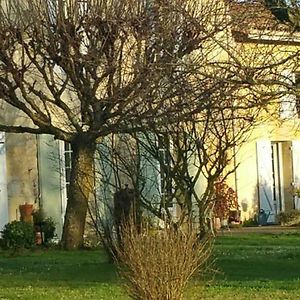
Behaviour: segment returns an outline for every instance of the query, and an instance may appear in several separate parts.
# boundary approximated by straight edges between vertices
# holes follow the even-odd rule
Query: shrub
[[[148,230],[146,227],[139,230],[131,223],[122,227],[122,247],[118,248],[119,266],[121,276],[127,280],[127,289],[130,295],[133,299],[148,300],[177,300],[182,299],[184,289],[188,281],[197,270],[204,272],[209,257],[211,252],[211,245],[210,240],[200,241],[196,232],[191,229],[181,230],[177,230],[172,227],[167,227],[161,230]]]
[[[300,225],[300,211],[295,209],[285,212],[280,212],[278,215],[278,221],[279,221],[281,225],[288,226],[293,226]]]
[[[236,192],[230,187],[228,185],[223,179],[219,179],[221,180],[216,181],[214,185],[215,195],[215,201],[213,210],[214,212],[215,217],[219,217],[221,220],[224,219],[228,219],[231,210],[237,211],[239,207],[238,202],[238,200]]]
[[[41,229],[44,235],[44,242],[47,243],[54,237],[55,229],[56,229],[54,219],[50,217],[47,218],[42,221],[41,225]]]
[[[53,218],[50,217],[46,218],[44,212],[42,208],[39,208],[33,212],[33,220],[36,232],[42,232],[43,236],[43,242],[47,244],[54,236],[55,231],[56,227]]]
[[[252,218],[250,218],[248,219],[243,221],[242,225],[244,226],[242,227],[253,227],[258,226],[257,216],[256,215]]]
[[[4,248],[9,249],[28,248],[32,248],[35,244],[35,238],[33,225],[29,223],[27,223],[20,221],[12,221],[12,222],[5,225],[3,231],[0,233],[2,233],[2,237],[3,243]]]

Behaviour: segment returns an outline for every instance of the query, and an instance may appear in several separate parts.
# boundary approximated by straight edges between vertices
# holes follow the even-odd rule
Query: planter
[[[30,204],[26,203],[22,205],[19,205],[20,216],[20,220],[27,223],[32,223],[33,221],[32,215],[33,209],[33,204]]]

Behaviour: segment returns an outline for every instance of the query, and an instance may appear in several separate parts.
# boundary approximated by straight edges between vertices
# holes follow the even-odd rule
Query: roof
[[[289,44],[300,44],[299,33],[295,32],[292,32],[291,27],[289,24],[279,21],[265,5],[265,1],[261,0],[247,0],[243,1],[233,0],[227,0],[229,14],[232,19],[232,29],[233,35],[236,40],[241,42],[250,41],[254,41],[264,43],[272,43]],[[257,36],[254,39],[253,33]]]

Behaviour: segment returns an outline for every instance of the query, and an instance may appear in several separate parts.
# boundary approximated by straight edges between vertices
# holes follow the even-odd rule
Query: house
[[[277,100],[273,107],[281,106],[280,115],[276,115],[276,108],[271,118],[261,120],[241,148],[236,149],[234,164],[237,168],[232,176],[228,180],[237,193],[242,213],[242,219],[249,219],[262,210],[267,216],[267,223],[276,223],[278,212],[295,208],[300,209],[300,205],[294,191],[300,187],[300,133],[296,130],[299,124],[298,113],[297,97],[290,95],[288,88]],[[61,236],[68,194],[68,176],[71,166],[71,151],[69,145],[48,135],[0,133],[0,229],[9,221],[19,219],[19,205],[25,203],[33,203],[38,207],[42,207],[47,215],[53,217],[57,225],[57,235]],[[297,33],[291,35],[286,25],[279,24],[263,6],[260,1],[230,1],[230,16],[234,21],[231,28],[231,42],[247,58],[247,50],[257,44],[262,52],[269,51],[269,55],[274,55],[274,62],[283,57],[284,53],[294,52],[300,45],[300,37]],[[297,65],[297,58],[292,65],[284,64],[280,66],[283,77],[291,81],[286,85],[296,86],[298,78]],[[0,112],[1,123],[8,123],[15,122],[19,124],[26,121],[22,115],[17,114],[7,106],[2,106]],[[249,18],[240,23],[238,18],[246,10]],[[155,184],[160,185],[159,174],[145,175],[154,178]]]
[[[300,209],[299,199],[295,192],[300,188],[300,140],[299,97],[297,93],[299,77],[299,55],[296,55],[295,59],[281,66],[278,71],[282,76],[282,81],[287,83],[287,87],[278,87],[284,91],[278,98],[276,103],[272,104],[275,109],[271,117],[264,120],[256,127],[247,141],[236,154],[235,163],[237,167],[231,182],[238,195],[243,220],[264,213],[268,224],[278,223],[278,212],[294,209]],[[248,17],[232,29],[233,35],[237,46],[246,51],[247,47],[257,46],[261,48],[272,49],[271,55],[277,56],[274,52],[280,50],[286,54],[296,53],[300,45],[300,35],[297,31],[292,34],[288,25],[280,23],[264,5],[264,1],[245,1],[232,3],[231,10],[232,17],[238,19],[246,10]]]

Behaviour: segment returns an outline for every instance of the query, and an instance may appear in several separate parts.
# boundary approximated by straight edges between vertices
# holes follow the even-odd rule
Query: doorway
[[[266,213],[267,219],[267,223],[277,223],[277,216],[282,211],[293,209],[293,190],[292,186],[294,173],[293,168],[295,160],[295,154],[293,149],[294,141],[259,141],[257,144],[258,179],[259,207]]]
[[[271,145],[272,168],[272,196],[274,204],[274,208],[276,215],[277,216],[279,212],[284,210],[284,198],[283,189],[284,185],[283,178],[284,180],[283,171],[283,145],[281,145],[285,142],[272,142]]]

